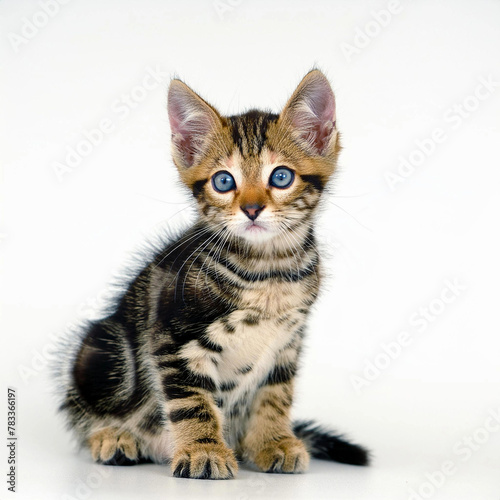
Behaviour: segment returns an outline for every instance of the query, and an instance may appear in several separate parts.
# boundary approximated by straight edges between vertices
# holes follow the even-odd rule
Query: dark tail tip
[[[370,452],[362,446],[351,443],[341,436],[321,427],[312,421],[301,421],[293,423],[293,430],[296,436],[304,441],[312,456],[319,459],[329,460],[352,465],[365,466],[370,464]]]

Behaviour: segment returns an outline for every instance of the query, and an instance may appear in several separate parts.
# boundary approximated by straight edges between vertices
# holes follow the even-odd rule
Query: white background
[[[2,433],[5,429],[7,385],[18,389],[18,494],[13,497],[2,478],[0,498],[37,499],[185,498],[500,499],[499,427],[489,416],[500,412],[499,314],[500,92],[500,1],[402,1],[388,20],[388,1],[262,1],[238,0],[176,2],[146,0],[96,1],[71,0],[47,21],[39,1],[1,1],[1,113],[1,301]],[[126,265],[127,257],[167,224],[177,226],[189,220],[190,199],[180,186],[170,157],[166,97],[169,78],[177,74],[224,113],[237,113],[254,106],[279,110],[304,74],[316,64],[332,79],[344,148],[337,177],[319,223],[329,277],[311,323],[297,391],[296,416],[316,418],[373,449],[374,466],[364,468],[314,461],[308,474],[297,476],[264,475],[243,468],[234,481],[214,482],[173,479],[167,467],[151,465],[128,468],[94,466],[86,453],[76,451],[55,413],[47,379],[47,365],[56,336],[71,323],[97,314],[113,275]],[[58,178],[53,164],[64,162],[68,147],[74,148],[106,118],[114,128],[78,165]],[[386,175],[397,172],[403,157],[419,164],[391,189]],[[447,280],[456,281],[463,288],[449,305],[439,301]],[[411,341],[389,359],[381,346],[395,342],[403,331]],[[153,90],[136,90],[154,67],[164,76]],[[136,95],[133,107],[119,103],[126,94]],[[418,319],[421,307],[436,312],[427,320]],[[419,153],[416,141],[426,142],[429,154]],[[497,84],[487,92],[480,82],[489,79]],[[437,473],[446,461],[451,475]],[[440,144],[429,144],[434,133],[441,136]],[[40,28],[25,27],[35,19]]]

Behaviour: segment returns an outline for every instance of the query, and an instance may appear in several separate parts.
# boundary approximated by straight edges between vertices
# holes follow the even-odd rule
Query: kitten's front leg
[[[238,469],[237,462],[234,453],[224,442],[222,434],[222,416],[214,401],[213,392],[215,385],[214,381],[208,376],[195,373],[189,369],[183,361],[170,356],[168,360],[164,360],[160,363],[168,424],[174,439],[174,454],[171,465],[174,476],[178,477],[208,479],[228,479],[234,477]]]
[[[246,435],[243,441],[243,456],[253,462],[263,471],[281,473],[298,473],[303,472],[308,468],[309,460],[309,454],[303,442],[296,438],[291,428],[291,424],[289,415],[293,394],[292,379],[279,383],[269,383],[258,390],[252,408],[252,413]]]

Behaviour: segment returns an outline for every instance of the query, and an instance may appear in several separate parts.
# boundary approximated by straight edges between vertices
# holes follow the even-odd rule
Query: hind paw
[[[127,431],[121,431],[113,427],[109,427],[97,432],[90,437],[89,442],[92,458],[97,462],[106,465],[133,465],[139,462],[139,453],[137,440]]]

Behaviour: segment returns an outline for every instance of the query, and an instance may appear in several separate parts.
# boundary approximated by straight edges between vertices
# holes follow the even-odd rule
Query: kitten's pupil
[[[219,192],[227,192],[235,188],[236,186],[234,179],[228,172],[222,171],[216,173],[212,178],[212,183],[215,190]]]
[[[294,177],[294,172],[286,167],[278,167],[272,172],[270,179],[270,184],[275,187],[283,189],[289,187],[293,183]]]

